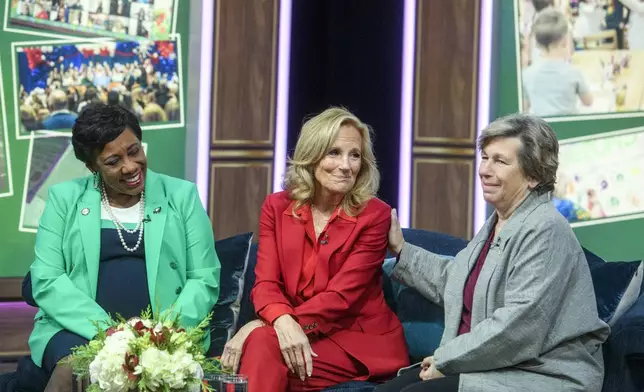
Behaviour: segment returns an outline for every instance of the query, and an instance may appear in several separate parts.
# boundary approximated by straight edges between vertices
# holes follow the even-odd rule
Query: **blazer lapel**
[[[281,266],[283,271],[284,281],[287,294],[293,299],[296,295],[297,288],[302,268],[302,262],[304,251],[304,244],[306,233],[305,229],[306,221],[295,217],[292,212],[292,204],[287,207],[282,216],[282,222],[283,234],[281,237],[282,259],[284,264]]]
[[[146,264],[148,284],[151,304],[153,310],[157,309],[157,305],[156,288],[157,275],[161,248],[166,221],[168,206],[165,191],[157,174],[148,169],[146,174],[145,195],[145,214],[144,233]]]
[[[453,273],[448,285],[454,289],[449,288],[449,300],[446,293],[445,320],[445,332],[443,337],[443,341],[451,340],[457,336],[459,326],[461,319],[465,284],[483,248],[490,231],[493,227],[494,218],[490,217],[482,228],[468,244],[466,248],[467,252],[462,256],[467,258],[455,266],[459,273]],[[476,293],[474,301],[476,302]]]
[[[487,318],[487,305],[490,287],[492,283],[492,277],[498,265],[501,258],[501,248],[497,237],[492,242],[475,286],[474,291],[472,309],[472,325],[481,321]]]
[[[325,290],[329,280],[329,261],[332,256],[341,246],[345,244],[356,226],[356,218],[343,215],[336,217],[334,221],[329,224],[326,234],[328,243],[325,245],[320,245],[316,267],[314,283],[314,293],[316,294]]]
[[[82,243],[92,296],[93,299],[96,295],[100,254],[101,206],[101,199],[100,192],[94,188],[93,183],[90,177],[84,194],[77,206],[77,219],[81,234]]]

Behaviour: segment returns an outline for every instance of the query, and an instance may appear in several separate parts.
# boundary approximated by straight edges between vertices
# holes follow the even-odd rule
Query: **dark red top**
[[[464,288],[463,305],[461,320],[458,331],[458,335],[469,333],[471,328],[472,307],[475,287],[489,250],[494,237],[494,224],[490,233],[478,257],[475,265],[469,275]]]

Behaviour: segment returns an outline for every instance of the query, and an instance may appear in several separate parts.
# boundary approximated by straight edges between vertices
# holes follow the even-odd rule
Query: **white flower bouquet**
[[[223,373],[218,359],[207,359],[202,352],[202,343],[212,315],[203,320],[197,327],[185,329],[180,326],[177,318],[154,318],[149,309],[142,313],[141,317],[125,320],[119,316],[116,320],[110,320],[105,324],[95,323],[98,330],[97,336],[86,345],[73,348],[72,353],[67,360],[77,377],[89,380],[88,392],[195,392],[212,391],[211,387],[203,381],[204,373]]]

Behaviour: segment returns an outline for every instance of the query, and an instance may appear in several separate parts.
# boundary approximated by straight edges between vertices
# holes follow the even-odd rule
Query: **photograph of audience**
[[[11,0],[10,17],[9,21],[11,26],[28,27],[40,30],[44,29],[56,33],[92,36],[109,36],[126,40],[129,36],[153,40],[168,40],[172,32],[172,18],[174,10],[174,0]]]
[[[17,66],[20,86],[18,97],[20,128],[19,135],[25,135],[30,131],[45,130],[70,131],[78,114],[89,102],[98,101],[123,106],[132,111],[144,125],[154,123],[177,123],[181,122],[180,80],[178,73],[178,56],[175,41],[142,41],[138,42],[110,42],[48,46],[18,47]]]
[[[520,65],[522,92],[519,97],[523,111],[543,117],[576,116],[644,111],[644,5],[644,0],[516,0]]]

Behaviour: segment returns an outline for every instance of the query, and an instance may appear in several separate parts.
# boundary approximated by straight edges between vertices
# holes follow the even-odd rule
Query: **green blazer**
[[[54,185],[49,192],[49,199],[40,221],[36,238],[35,259],[31,267],[32,284],[34,298],[40,309],[35,317],[35,325],[29,340],[32,358],[37,365],[41,366],[43,354],[51,337],[59,331],[65,329],[91,340],[97,332],[92,322],[108,319],[108,315],[95,301],[99,265],[101,218],[101,198],[93,183],[92,176]],[[206,317],[216,303],[219,293],[220,262],[215,251],[212,225],[200,201],[195,184],[147,170],[145,186],[145,214],[152,220],[144,224],[144,237],[148,287],[153,311],[176,311],[185,327],[195,326]]]

